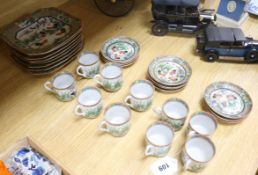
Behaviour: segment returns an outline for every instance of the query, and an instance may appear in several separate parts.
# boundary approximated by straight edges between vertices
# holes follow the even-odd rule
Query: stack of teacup
[[[195,172],[201,171],[214,156],[215,154],[215,147],[213,143],[209,138],[215,131],[217,127],[217,122],[214,117],[214,116],[209,113],[205,112],[197,112],[192,115],[189,122],[187,130],[186,129],[187,140],[182,151],[181,157],[185,169]],[[179,131],[183,126],[186,120],[187,115],[189,110],[187,105],[182,99],[173,98],[168,100],[160,107],[155,107],[153,110],[159,117],[161,121],[154,124],[147,129],[146,134],[146,143],[145,156],[155,156],[160,157],[164,156],[169,152],[174,136],[174,132]]]

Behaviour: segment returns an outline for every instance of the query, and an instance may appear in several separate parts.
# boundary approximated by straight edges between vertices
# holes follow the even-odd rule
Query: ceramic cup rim
[[[215,126],[214,132],[216,131],[217,127],[218,123],[217,125],[217,120],[216,120],[214,115],[208,112],[202,111],[198,112],[196,112],[192,114],[190,119],[189,121],[189,125],[190,129],[194,131],[195,132],[200,135],[207,136],[212,135],[210,134],[203,134],[197,131],[192,127],[191,120],[198,115],[204,115],[209,118],[214,122]]]
[[[160,147],[166,147],[171,145],[174,137],[175,135],[174,131],[167,123],[163,122],[156,122],[152,124],[147,128],[147,129],[145,133],[145,137],[147,141],[147,142],[156,147],[162,148]],[[147,138],[147,134],[150,128],[152,128],[154,126],[157,125],[162,125],[168,128],[168,130],[169,128],[172,134],[172,138],[170,143],[165,145],[158,145],[150,141],[148,137]]]
[[[167,100],[163,103],[162,107],[162,111],[166,116],[167,118],[175,120],[184,120],[186,119],[189,112],[189,107],[187,103],[181,99],[179,98],[171,98]],[[165,106],[168,102],[179,102],[183,104],[186,108],[187,112],[186,110],[186,115],[180,118],[174,118],[170,116],[165,112],[164,108]]]
[[[142,80],[137,80],[135,81],[130,85],[129,92],[132,97],[136,99],[143,100],[151,98],[154,94],[155,88],[153,84],[148,80],[144,80],[146,79]],[[152,89],[152,92],[150,96],[142,98],[137,97],[131,93],[131,89],[135,84],[139,84],[137,83],[144,83],[150,85]]]
[[[92,51],[84,51],[83,53],[82,51],[78,57],[78,64],[84,66],[91,66],[99,62],[99,56],[96,52]],[[87,54],[92,54],[98,57],[98,59],[92,63],[90,64],[85,64],[80,62],[81,57],[84,55],[86,55]]]
[[[123,74],[123,70],[121,66],[115,63],[112,63],[111,62],[104,64],[104,65],[100,71],[99,73],[101,77],[103,77],[104,79],[113,80],[111,79],[116,79],[122,76]],[[109,66],[113,66],[117,67],[121,70],[121,74],[118,75],[118,76],[110,78],[103,75],[102,73],[103,69],[104,69]]]
[[[200,135],[196,135],[198,136],[194,136],[188,139],[185,143],[184,148],[185,152],[190,159],[196,162],[201,163],[207,163],[215,156],[216,152],[216,148],[214,144],[211,140],[211,139],[206,136]],[[210,146],[211,145],[213,149],[213,154],[211,158],[209,160],[205,161],[200,161],[196,160],[190,156],[188,152],[187,153],[186,144],[191,140],[195,138],[201,138],[209,142]]]
[[[61,71],[63,72],[56,73],[52,78],[50,81],[53,88],[59,90],[63,90],[68,89],[75,84],[75,79],[72,73],[71,73],[67,71]],[[73,78],[73,82],[68,86],[64,88],[59,88],[54,86],[54,83],[55,79],[61,75],[66,75],[64,74],[71,76]]]
[[[110,125],[115,126],[121,126],[129,122],[131,118],[131,111],[129,107],[123,103],[113,103],[109,105],[108,105],[105,110],[104,113],[104,118],[103,120]],[[122,106],[126,108],[128,110],[129,114],[128,118],[125,122],[118,124],[111,123],[111,122],[106,119],[106,112],[112,107],[114,106]]]
[[[97,88],[92,86],[88,86],[84,88],[83,88],[78,96],[77,100],[78,104],[82,105],[80,106],[88,107],[92,107],[98,105],[102,100],[102,96],[101,91]],[[100,99],[95,103],[91,105],[86,105],[82,104],[79,100],[80,95],[86,90],[90,90],[88,89],[92,89],[97,91],[100,95]]]

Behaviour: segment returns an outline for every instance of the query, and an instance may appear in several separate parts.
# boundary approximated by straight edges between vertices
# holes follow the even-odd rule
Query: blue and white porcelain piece
[[[247,11],[252,14],[257,15],[258,15],[258,1],[256,0],[250,0],[247,5],[246,7],[246,11]]]
[[[20,149],[20,150],[13,154],[13,155],[7,162],[8,168],[10,172],[14,175],[60,175],[62,174],[60,168],[59,168],[54,165],[48,160],[43,156],[31,148],[29,147],[24,147]]]

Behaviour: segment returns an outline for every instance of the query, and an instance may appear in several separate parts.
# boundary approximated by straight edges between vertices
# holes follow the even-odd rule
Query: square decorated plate
[[[2,30],[1,36],[6,43],[11,47],[24,54],[31,56],[39,55],[43,55],[48,53],[62,46],[62,44],[76,33],[81,27],[81,21],[78,19],[56,8],[44,8],[36,11],[30,15],[21,18],[7,26]]]

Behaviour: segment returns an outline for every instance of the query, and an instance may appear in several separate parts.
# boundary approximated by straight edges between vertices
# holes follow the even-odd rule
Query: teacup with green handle
[[[125,98],[125,102],[128,106],[137,111],[142,112],[148,110],[152,103],[155,89],[153,85],[150,81],[146,80],[138,80],[134,82],[133,82],[131,86],[130,87],[130,94]]]
[[[183,126],[187,117],[189,110],[188,106],[183,100],[176,98],[170,98],[172,99],[168,99],[162,106],[163,107],[157,107],[153,108],[153,111],[157,114],[161,121],[167,122],[174,130],[175,131],[179,131]]]
[[[106,63],[102,69],[101,68],[100,73],[94,76],[94,79],[97,84],[103,87],[106,91],[110,92],[114,92],[119,90],[120,89],[121,89],[123,82],[123,75],[122,68],[116,64],[114,63]]]
[[[101,93],[97,88],[93,87],[85,87],[81,92],[78,98],[78,103],[75,108],[75,114],[82,117],[92,119],[98,117],[101,112],[103,107]]]
[[[174,133],[173,130],[168,124],[159,122],[150,126],[147,130],[145,138],[146,141],[145,156],[151,156],[162,157],[166,155],[169,151],[171,147],[172,142],[174,137]]]
[[[120,137],[126,135],[128,132],[130,128],[131,111],[130,110],[127,106],[121,103],[114,103],[107,107],[104,114],[104,118],[102,122],[100,123],[99,128],[101,131],[109,133],[114,136],[116,137]]]
[[[188,127],[186,131],[187,137],[192,137],[196,135],[200,135],[204,136],[211,137],[216,130],[217,128],[217,121],[213,115],[207,112],[195,112],[191,117],[189,121]]]
[[[99,57],[95,52],[91,52],[87,51],[86,52],[82,52],[79,57],[78,60],[79,65],[78,66],[76,70],[76,73],[80,76],[84,78],[93,78],[95,75],[99,73],[100,65]]]
[[[71,73],[67,72],[63,72],[56,74],[52,79],[45,82],[44,86],[46,90],[56,95],[56,96],[60,101],[64,101],[64,102],[73,100],[76,96],[76,91],[77,93],[76,86],[76,85],[74,77]]]
[[[195,136],[188,139],[185,144],[181,155],[182,161],[184,165],[184,169],[187,170],[194,172],[198,172],[204,169],[212,159],[215,155],[215,146],[213,142],[207,137],[199,135],[200,136]]]

